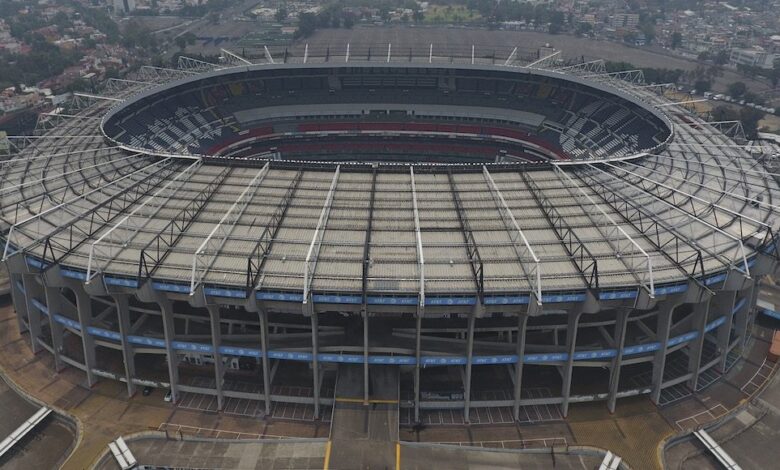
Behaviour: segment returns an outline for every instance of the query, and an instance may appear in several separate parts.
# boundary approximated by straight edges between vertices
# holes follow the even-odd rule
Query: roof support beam
[[[741,258],[743,266],[742,272],[749,277],[749,269],[746,252],[742,240],[714,225],[702,219],[693,212],[687,211],[681,208],[685,204],[681,201],[678,201],[678,191],[672,188],[667,187],[671,192],[663,197],[660,197],[647,189],[648,185],[660,185],[656,182],[650,182],[644,179],[640,179],[637,186],[634,186],[638,191],[663,204],[678,213],[696,223],[702,224],[708,228],[705,234],[712,234],[712,248],[713,253],[717,253],[717,246],[714,234],[717,233],[731,240],[736,243],[735,253],[733,257],[729,259],[729,264],[736,268],[736,264],[740,264],[736,260]],[[619,182],[621,188],[625,188],[625,180],[615,175],[588,163],[589,167],[602,174],[609,176],[612,181]],[[684,227],[691,231],[691,239],[697,239],[696,235],[693,231],[691,224],[685,224]],[[681,197],[686,198],[690,201],[690,195],[683,192]],[[668,197],[672,199],[672,202],[667,201]],[[602,180],[601,185],[605,184]]]
[[[553,62],[555,58],[560,55],[561,50],[553,52],[553,53],[541,58],[526,65],[525,67],[528,68],[536,67],[541,65],[543,66]]]
[[[506,66],[510,66],[515,59],[517,55],[517,53],[518,47],[514,47],[514,48],[506,60],[503,65]]]
[[[366,309],[367,301],[367,294],[368,274],[370,263],[370,258],[369,260],[373,225],[373,216],[375,201],[377,173],[377,168],[374,166],[372,173],[371,193],[370,194],[369,203],[368,224],[364,241],[362,271],[362,283],[361,287],[363,308]]]
[[[536,183],[532,177],[528,177],[526,171],[520,171],[521,177],[528,187],[533,198],[544,214],[548,222],[555,232],[570,259],[580,274],[584,282],[591,291],[598,291],[599,287],[598,266],[598,261],[591,253],[585,244],[580,240],[575,231],[566,221],[552,202],[545,197],[541,189]]]
[[[419,307],[424,310],[425,304],[425,266],[423,246],[420,224],[416,189],[416,185],[413,166],[410,166],[410,180],[412,192],[412,204],[415,227],[416,242],[419,277]]]
[[[562,67],[555,70],[559,71],[582,71],[592,73],[601,74],[606,72],[604,59],[599,59],[598,60],[583,62],[578,64]]]
[[[88,93],[78,92],[74,92],[73,95],[78,97],[95,100],[104,100],[117,102],[121,102],[122,100],[118,98]]]
[[[235,62],[240,62],[247,65],[252,65],[252,62],[241,56],[226,49],[222,48],[221,47],[220,51],[222,55],[226,62],[232,64]]]
[[[66,181],[69,175],[84,173],[82,172],[107,165],[115,165],[116,163],[128,161],[132,159],[137,160],[138,156],[129,156],[116,160],[110,160],[79,168],[65,172],[60,172],[44,177],[32,180],[26,180],[18,184],[10,186],[0,187],[0,195],[2,195],[10,192],[19,191],[26,187],[37,184],[42,184],[48,181],[65,179]],[[44,169],[49,170],[52,172],[63,169],[55,165],[50,165]],[[24,169],[25,173],[30,169]],[[67,162],[63,162],[63,166]]]
[[[263,48],[265,56],[265,57],[270,64],[275,64],[275,62],[272,55],[266,45],[264,45]]]
[[[566,187],[573,192],[571,187],[575,186],[591,205],[596,208],[602,219],[599,226],[606,230],[605,237],[615,250],[615,256],[621,260],[636,278],[636,279],[648,293],[652,299],[655,295],[652,258],[639,245],[589,194],[583,190],[581,186],[576,184],[566,171],[556,165],[554,169],[561,180],[566,179],[570,184]]]
[[[230,236],[235,226],[240,219],[249,203],[253,198],[262,182],[270,169],[270,162],[267,162],[256,174],[228,210],[214,227],[195,252],[192,259],[192,265],[190,289],[190,295],[194,295],[197,288],[201,283],[213,264],[222,248]]]
[[[695,186],[708,193],[717,195],[717,199],[729,198],[743,204],[751,204],[757,206],[761,205],[768,206],[773,210],[780,210],[780,207],[746,196],[735,191],[740,185],[749,190],[756,186],[747,183],[743,178],[736,181],[725,176],[725,168],[720,172],[715,172],[709,173],[690,168],[686,168],[687,172],[696,174],[702,179],[703,183],[698,183],[691,180],[670,174],[663,173],[650,167],[643,167],[629,161],[623,163],[629,165],[639,171],[643,170],[647,172],[664,176],[682,183]],[[671,165],[663,159],[659,159],[657,164],[670,169],[670,170],[679,169]],[[716,181],[722,182],[717,184],[717,189],[712,183]],[[710,203],[717,205],[715,201],[710,199]],[[730,187],[729,183],[736,183]]]
[[[720,205],[666,184],[609,163],[603,163],[607,167],[633,177],[643,190],[656,196],[660,196],[659,187],[671,191],[671,197],[675,200],[677,194],[686,199],[687,203],[679,202],[678,208],[697,218],[703,217],[708,214],[697,207],[694,201],[707,207],[706,211],[713,214],[714,227],[719,230],[727,229],[736,221],[738,226],[739,234],[739,239],[743,240],[754,234],[767,229],[771,230],[771,226],[763,222]],[[762,228],[751,233],[745,233],[745,221]],[[651,193],[648,186],[653,188]],[[718,214],[722,214],[719,221]],[[689,209],[681,209],[686,206]]]
[[[160,265],[166,258],[192,223],[196,220],[202,210],[232,171],[232,167],[226,167],[205,188],[167,223],[144,247],[140,253],[138,268],[139,285],[142,278],[151,278],[157,270]]]
[[[513,247],[515,251],[524,274],[531,288],[532,295],[535,299],[537,305],[542,306],[542,294],[540,262],[525,236],[492,176],[485,165],[483,165],[483,175],[488,185],[498,210],[501,216]]]
[[[277,206],[247,259],[247,283],[246,285],[247,293],[260,288],[261,281],[260,280],[266,261],[285,216],[294,195],[302,178],[303,170],[299,170],[296,175],[292,183],[288,188],[284,196]]]
[[[691,279],[698,282],[698,278],[705,275],[703,263],[702,250],[694,240],[682,234],[674,227],[668,224],[655,215],[650,213],[643,207],[634,203],[630,199],[618,196],[616,192],[609,190],[602,184],[587,174],[574,174],[577,178],[596,192],[604,202],[608,205],[639,232],[643,234],[645,239],[660,253],[668,260],[674,264]],[[681,248],[690,253],[685,256],[681,253]],[[718,259],[717,253],[708,253]]]
[[[480,303],[484,303],[484,266],[467,216],[458,191],[455,184],[451,169],[447,168],[448,179],[460,226],[466,245],[467,253],[471,266],[472,274]]]
[[[4,260],[13,255],[30,249],[66,229],[80,232],[77,238],[88,237],[101,228],[96,226],[95,218],[101,219],[105,223],[110,221],[98,213],[97,209],[108,206],[109,210],[109,215],[113,213],[114,217],[126,207],[134,202],[135,195],[160,179],[166,177],[170,170],[169,168],[173,161],[170,157],[145,166],[119,178],[70,199],[15,224],[9,230],[3,256]],[[59,213],[72,205],[78,207],[77,214],[66,222],[59,225],[52,231],[49,223],[43,224],[48,214]],[[15,232],[25,232],[25,227],[30,224],[37,224],[30,237],[34,239],[21,247],[15,241]],[[88,200],[89,196],[98,193],[105,194],[106,198],[103,202],[88,208],[83,208],[74,204],[82,200]],[[89,229],[85,230],[74,226],[75,223],[88,217],[90,218]],[[124,183],[132,178],[145,174],[149,174],[126,187],[121,187],[120,183]],[[117,187],[121,188],[115,193],[106,193],[107,188]],[[65,247],[66,254],[70,251],[70,247]],[[74,240],[72,233],[68,240]],[[132,193],[131,198],[126,195]]]
[[[159,212],[180,188],[191,178],[193,174],[202,164],[202,160],[197,160],[185,168],[171,179],[162,187],[142,202],[90,245],[87,269],[86,283],[90,283],[93,277],[103,271],[128,245],[137,233],[145,227]],[[140,213],[155,200],[160,201],[152,212],[146,215]]]
[[[336,169],[328,192],[316,227],[306,255],[303,276],[303,297],[302,304],[308,305],[311,295],[311,288],[315,272],[319,254],[324,236],[325,230],[332,206],[336,188],[340,172],[340,164]]]

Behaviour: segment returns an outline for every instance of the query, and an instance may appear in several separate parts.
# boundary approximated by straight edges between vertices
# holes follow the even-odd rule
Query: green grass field
[[[470,10],[464,5],[451,6],[431,5],[425,13],[424,22],[429,23],[466,23],[471,22],[480,18],[479,12]]]

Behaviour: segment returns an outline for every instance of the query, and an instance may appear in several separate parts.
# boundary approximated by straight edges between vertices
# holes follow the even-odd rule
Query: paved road
[[[399,435],[398,428],[398,406],[399,372],[397,368],[390,366],[378,366],[372,367],[369,374],[370,380],[369,406],[363,404],[363,371],[361,365],[349,365],[345,364],[340,366],[336,392],[336,404],[333,415],[331,435],[332,447],[330,467],[335,469],[356,468],[395,468],[397,440]]]
[[[10,470],[44,469],[56,468],[63,458],[73,442],[74,438],[73,432],[54,416],[50,415],[4,456],[0,461],[0,468]],[[39,409],[28,402],[20,396],[0,378],[0,440],[4,439],[26,420]]]
[[[151,438],[128,442],[128,447],[140,463],[165,467],[237,469],[245,470],[254,469],[262,470],[273,469],[322,469],[324,465],[324,458],[328,442],[324,439],[314,440],[284,440],[268,442],[252,441],[177,441]],[[100,470],[114,470],[119,467],[111,455],[106,455],[95,467]]]

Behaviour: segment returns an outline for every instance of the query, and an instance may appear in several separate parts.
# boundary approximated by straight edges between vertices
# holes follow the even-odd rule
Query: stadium
[[[124,382],[131,396],[140,387],[167,388],[174,403],[187,393],[213,397],[220,411],[230,397],[254,401],[269,415],[280,402],[307,406],[309,418],[325,418],[338,387],[353,380],[366,404],[378,386],[395,388],[403,423],[419,423],[430,410],[451,409],[466,422],[478,420],[482,409],[498,410],[518,420],[527,405],[551,405],[565,417],[571,403],[601,401],[613,412],[620,398],[647,394],[657,405],[712,384],[737,362],[754,317],[759,278],[777,270],[778,183],[729,123],[710,123],[690,111],[662,85],[644,84],[640,72],[605,73],[603,61],[565,65],[552,60],[460,58],[393,54],[389,45],[386,54],[286,55],[255,63],[229,53],[222,65],[189,60],[179,70],[144,67],[133,80],[112,80],[99,94],[78,93],[60,109],[41,118],[37,135],[13,140],[14,155],[1,163],[0,218],[13,300],[20,329],[28,334],[33,351],[49,351],[57,368],[82,369],[89,386],[102,379]]]

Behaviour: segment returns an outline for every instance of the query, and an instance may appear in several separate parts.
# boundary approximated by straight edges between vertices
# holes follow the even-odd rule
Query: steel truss
[[[629,199],[619,196],[617,192],[608,189],[589,174],[585,173],[574,173],[578,180],[593,189],[600,197],[606,203],[649,242],[657,252],[661,253],[665,258],[673,263],[690,279],[700,284],[698,279],[705,276],[702,252],[694,240],[678,233],[677,229],[660,219],[640,205],[636,204]],[[683,257],[681,251],[681,246],[689,249],[691,253]],[[710,253],[716,257],[715,253]]]
[[[93,277],[103,272],[106,268],[132,241],[135,235],[148,224],[192,176],[197,169],[202,165],[202,160],[196,160],[177,174],[164,185],[140,204],[135,206],[131,212],[121,219],[113,226],[90,245],[87,269],[86,283],[90,283]],[[143,215],[142,211],[154,201],[162,201],[149,213]],[[98,260],[103,260],[102,266]]]
[[[589,61],[567,66],[562,67],[558,68],[554,68],[555,71],[562,72],[583,72],[593,74],[605,74],[606,72],[605,62],[602,58],[597,60]]]
[[[247,258],[246,289],[248,295],[254,289],[259,288],[259,280],[274,241],[280,229],[290,204],[302,178],[303,174],[303,170],[299,169],[295,177],[285,193],[282,199],[276,207],[274,211],[252,250]]]
[[[741,203],[767,207],[770,210],[780,211],[780,206],[749,197],[736,191],[741,186],[744,193],[749,194],[751,190],[758,196],[765,194],[771,196],[769,186],[758,186],[762,191],[756,191],[756,184],[749,184],[746,180],[743,172],[723,166],[719,166],[699,161],[691,162],[683,159],[683,162],[692,163],[702,166],[713,166],[717,171],[709,172],[688,167],[685,172],[697,174],[701,180],[701,183],[695,183],[687,179],[663,173],[657,170],[641,166],[631,162],[623,162],[639,169],[646,170],[652,173],[667,176],[672,179],[697,186],[710,193],[717,193],[720,199],[727,197],[733,200],[737,200]],[[656,160],[656,164],[672,170],[679,169],[668,162],[669,157],[663,157]],[[742,176],[736,180],[726,176],[727,170]],[[722,189],[716,191],[710,183],[717,182]],[[761,177],[771,176],[766,173],[754,172]],[[734,183],[730,187],[729,183]]]
[[[105,83],[104,89],[107,93],[106,94],[110,96],[120,96],[137,92],[155,85],[152,83],[144,81],[126,79],[110,78]]]
[[[637,85],[641,85],[645,83],[644,72],[640,69],[633,70],[629,70],[607,73],[600,73],[585,75],[584,78],[611,78]]]
[[[139,78],[143,81],[151,82],[157,84],[163,83],[198,74],[197,72],[175,69],[150,66],[142,66],[138,74]]]
[[[707,121],[708,124],[718,130],[722,134],[742,142],[747,142],[747,138],[742,125],[741,121],[735,120],[730,121]]]
[[[44,264],[56,262],[63,257],[68,255],[109,224],[129,207],[134,204],[171,173],[174,161],[171,157],[153,163],[108,183],[28,218],[12,226],[8,234],[4,258],[23,252],[27,252],[39,244],[44,243],[42,259]],[[148,176],[112,194],[106,194],[107,198],[94,206],[77,211],[67,222],[59,224],[52,232],[48,226],[40,225],[50,213],[59,213],[69,205],[96,193],[104,193],[106,188],[113,187],[118,183],[150,171]],[[36,224],[35,234],[39,234],[36,239],[33,234],[33,241],[23,246],[14,246],[14,252],[10,254],[15,232],[24,232],[23,227],[30,224]],[[88,219],[88,228],[78,227],[77,222]],[[64,242],[54,236],[66,231],[67,235]],[[104,216],[98,209],[107,208],[107,212]],[[59,257],[55,251],[60,252]]]
[[[372,172],[371,189],[369,201],[368,226],[364,240],[362,266],[361,292],[362,294],[362,304],[364,311],[367,307],[367,293],[369,270],[370,262],[369,255],[370,257],[371,240],[373,228],[373,215],[374,211],[376,190],[377,169],[375,166]]]
[[[674,203],[681,202],[677,206],[681,208],[688,207],[688,213],[699,219],[711,213],[715,221],[714,225],[717,229],[724,230],[732,225],[734,221],[738,221],[739,237],[742,241],[758,232],[745,233],[744,220],[767,230],[772,230],[768,224],[745,215],[711,201],[706,200],[696,195],[687,193],[679,188],[674,188],[666,184],[610,163],[605,161],[604,165],[614,170],[621,171],[634,178],[639,178],[638,182],[643,190],[664,199],[670,195]],[[673,193],[669,195],[661,195],[658,188],[663,188]],[[680,194],[686,201],[679,201],[675,200],[675,194]],[[718,220],[718,213],[723,213],[727,220]],[[697,207],[695,201],[705,206],[704,211]],[[678,179],[680,178],[670,176],[670,178]],[[653,187],[652,191],[647,187]],[[701,186],[695,183],[689,183]]]
[[[326,197],[313,236],[306,255],[303,274],[303,298],[302,303],[305,305],[309,304],[311,293],[311,286],[315,272],[320,250],[324,236],[325,230],[332,206],[335,192],[340,172],[340,165],[338,165],[334,173],[329,190]]]
[[[213,264],[222,248],[227,241],[235,226],[240,219],[249,203],[254,197],[260,185],[270,170],[270,162],[267,162],[255,175],[236,200],[212,230],[193,255],[190,288],[190,295],[193,295]]]
[[[463,206],[459,193],[456,188],[451,169],[447,168],[447,174],[449,183],[457,213],[460,227],[464,237],[468,258],[470,262],[472,272],[480,303],[484,303],[484,265],[464,207]]]
[[[110,159],[102,162],[80,167],[66,172],[61,172],[48,176],[32,180],[23,179],[23,182],[15,185],[0,187],[0,195],[6,194],[14,191],[21,190],[26,187],[45,183],[46,181],[67,179],[67,175],[80,174],[87,170],[98,168],[107,165],[113,165],[119,162],[137,160],[138,156],[127,156],[116,160]],[[48,165],[43,169],[53,170],[52,165]],[[24,170],[20,170],[19,173],[30,171],[26,167]],[[63,161],[63,169],[67,165],[67,161]],[[44,156],[43,158],[50,158],[50,156]],[[22,160],[23,162],[28,163],[29,161]],[[7,172],[4,176],[7,177]]]
[[[138,273],[139,287],[143,280],[150,279],[161,265],[190,226],[197,218],[203,209],[232,171],[232,167],[225,167],[203,190],[180,211],[141,249],[138,265]]]
[[[577,190],[585,197],[592,206],[596,208],[602,220],[595,226],[600,230],[604,230],[605,239],[615,251],[615,256],[625,265],[636,280],[648,293],[651,297],[655,297],[655,287],[652,258],[596,201],[559,166],[555,164],[554,168],[558,177],[576,201],[577,197],[572,188],[576,186]],[[636,258],[643,258],[644,267],[641,271]],[[590,219],[590,214],[584,211]],[[569,183],[564,182],[564,177]]]
[[[490,173],[485,165],[482,165],[483,175],[487,183],[490,190],[498,211],[503,221],[513,247],[524,274],[531,287],[532,295],[535,299],[537,305],[542,306],[542,290],[540,262],[522,230],[518,224],[511,210],[508,206],[502,194]]]
[[[56,197],[61,191],[62,195],[58,203],[65,203],[66,191],[69,187],[73,187],[65,178],[61,178],[63,184],[56,188],[51,188],[47,191],[38,193],[30,197],[25,197],[13,204],[14,208],[13,224],[19,223],[19,210],[21,206],[32,207],[37,200],[39,203],[38,212],[44,211],[44,203],[48,200],[57,203]],[[130,167],[134,167],[134,160],[138,158],[138,155],[132,155],[121,159],[127,161],[127,164],[118,167],[113,165],[109,168],[110,173],[105,177],[110,181],[113,177],[122,176],[121,171]],[[87,187],[87,180],[82,178],[81,183],[82,186],[81,191],[86,191]],[[113,160],[109,159],[100,165],[114,164],[119,160]],[[70,200],[69,203],[79,199],[77,197]],[[103,186],[104,187],[110,186],[110,182]],[[4,208],[4,213],[8,212],[7,208]],[[20,172],[26,171],[26,169],[21,169]]]
[[[187,72],[201,73],[216,70],[223,69],[219,65],[210,63],[205,61],[185,56],[179,56],[178,61],[178,69]]]
[[[731,218],[721,226],[716,216],[716,224],[714,225],[701,218],[710,212],[714,213],[714,205],[691,195],[670,187],[668,185],[644,178],[629,171],[608,164],[604,164],[610,167],[638,177],[636,181],[630,181],[632,187],[669,207],[673,210],[680,213],[685,217],[708,228],[708,233],[712,233],[712,254],[718,253],[714,235],[718,233],[737,243],[734,256],[728,259],[727,264],[736,268],[736,260],[741,258],[743,266],[742,272],[749,277],[749,268],[746,251],[744,247],[743,239],[736,237],[722,229],[731,224],[735,219]],[[588,163],[588,167],[609,177],[613,180],[621,183],[621,187],[625,188],[626,180]],[[690,230],[690,239],[695,240],[699,239],[691,224],[685,224],[681,226]],[[700,211],[696,206],[693,200],[697,200],[708,207],[705,211]],[[666,188],[670,192],[661,196],[655,192],[660,187]],[[738,218],[740,233],[742,233],[742,220]],[[683,207],[690,204],[691,209],[686,211]],[[605,183],[601,181],[601,188]],[[719,260],[723,261],[719,256]]]
[[[415,227],[417,258],[419,277],[419,285],[418,304],[421,311],[424,310],[425,304],[425,265],[423,245],[421,231],[415,179],[414,174],[414,167],[410,165],[410,181],[412,192],[412,205]]]
[[[521,171],[520,175],[530,190],[532,197],[544,214],[548,222],[553,229],[571,261],[580,274],[584,282],[590,290],[597,293],[599,289],[598,261],[577,235],[575,231],[566,221],[551,201],[546,198],[534,179],[528,176],[526,171]]]
[[[220,49],[222,59],[226,65],[230,66],[249,65],[253,65],[253,63],[240,55],[223,48]]]
[[[555,51],[553,53],[525,65],[526,68],[544,68],[555,65],[556,61],[561,59],[557,58],[561,53],[561,51]]]

